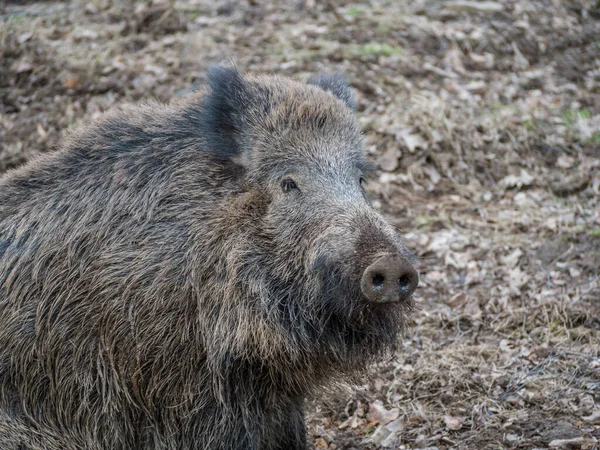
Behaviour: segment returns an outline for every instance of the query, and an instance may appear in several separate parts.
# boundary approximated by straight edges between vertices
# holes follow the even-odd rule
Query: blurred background
[[[0,4],[0,172],[22,164],[36,154],[53,150],[67,129],[92,120],[111,108],[152,98],[166,102],[203,84],[207,67],[220,62],[234,62],[243,71],[277,73],[303,79],[317,72],[341,71],[357,91],[359,116],[371,156],[381,171],[370,187],[376,205],[400,231],[417,257],[422,282],[417,294],[419,309],[396,357],[375,367],[361,386],[337,389],[308,405],[310,439],[316,449],[435,448],[491,449],[600,448],[600,420],[600,3],[595,0],[417,1],[275,0],[218,1],[196,0],[137,2],[95,0],[63,2],[6,1]]]

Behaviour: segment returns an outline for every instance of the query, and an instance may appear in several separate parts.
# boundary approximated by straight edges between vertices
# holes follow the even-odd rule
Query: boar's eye
[[[298,190],[298,188],[295,182],[290,178],[286,178],[281,181],[281,186],[282,190],[284,193],[288,193],[292,191],[293,190]]]
[[[360,177],[360,181],[359,179],[360,184],[363,189],[366,187],[367,183],[366,179],[364,177]]]

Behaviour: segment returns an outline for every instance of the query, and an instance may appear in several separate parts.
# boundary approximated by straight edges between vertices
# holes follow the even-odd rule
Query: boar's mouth
[[[360,278],[350,278],[338,269],[331,269],[322,273],[322,284],[318,323],[320,331],[319,342],[328,347],[337,348],[335,342],[342,343],[346,348],[345,358],[354,359],[370,359],[389,351],[393,351],[396,347],[399,335],[405,331],[407,320],[414,307],[414,302],[412,297],[401,302],[392,302],[380,303],[370,301],[363,293],[360,283]]]
[[[376,356],[395,347],[397,343],[398,335],[404,332],[407,319],[414,307],[412,298],[402,302],[375,303],[367,299],[360,287],[360,279],[350,278],[338,269],[331,269],[322,274],[321,307],[319,311],[318,325],[321,335],[321,342],[326,343],[329,338],[343,343],[351,353],[358,352],[360,358],[368,358]]]
[[[348,265],[334,263],[330,262],[311,266],[311,271],[298,279],[291,288],[288,282],[273,282],[273,286],[285,287],[281,294],[273,297],[279,299],[270,311],[271,319],[275,318],[295,342],[302,342],[303,348],[311,349],[336,370],[353,371],[358,367],[366,367],[365,363],[375,360],[384,355],[390,354],[396,349],[399,336],[405,331],[408,318],[414,307],[412,296],[400,302],[374,302],[366,297],[361,287],[361,277],[359,273],[351,274],[347,273]]]

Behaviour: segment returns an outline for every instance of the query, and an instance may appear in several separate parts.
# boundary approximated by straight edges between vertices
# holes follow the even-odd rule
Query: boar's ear
[[[229,160],[236,160],[242,154],[241,143],[244,124],[244,116],[249,100],[249,91],[247,83],[239,72],[233,67],[224,67],[220,66],[210,69],[207,75],[207,83],[209,88],[203,103],[202,126],[209,152],[218,159]]]
[[[322,88],[322,89],[331,93],[346,103],[350,109],[355,110],[356,106],[355,98],[352,89],[343,77],[339,74],[335,73],[336,74],[319,74],[312,77],[308,80],[308,84],[310,84]]]

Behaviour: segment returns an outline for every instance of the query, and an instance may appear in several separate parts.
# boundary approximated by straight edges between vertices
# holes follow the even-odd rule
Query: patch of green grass
[[[420,215],[414,218],[414,223],[418,229],[429,229],[434,224],[438,222],[443,221],[442,217],[435,215]]]
[[[600,237],[600,226],[598,226],[591,230],[590,230],[588,234],[591,236],[596,237]]]
[[[189,20],[194,20],[201,16],[202,15],[202,11],[195,9],[197,10],[191,9],[193,10],[184,11],[184,12]]]
[[[560,322],[561,321],[554,319],[549,325],[548,323],[548,328],[552,334],[553,335],[557,337],[564,336],[565,334],[565,329],[564,324]]]
[[[363,437],[367,438],[371,436],[375,430],[375,428],[371,426],[367,426],[366,428],[362,430],[362,433]]]
[[[531,131],[536,130],[540,127],[539,126],[536,121],[535,121],[531,119],[527,119],[522,122],[523,125],[526,129]]]
[[[25,12],[15,12],[17,13],[10,14],[7,16],[6,21],[7,24],[19,24],[24,23],[30,21],[36,17],[32,15]]]
[[[587,138],[585,141],[586,144],[600,144],[600,131],[597,131],[593,133],[591,137]]]
[[[575,123],[579,118],[590,118],[592,113],[587,109],[577,110],[573,109],[569,109],[564,111],[562,115],[562,119],[565,126],[569,129],[571,129]]]
[[[291,54],[296,59],[303,59],[310,60],[322,56],[323,54],[321,50],[311,49],[302,49],[304,50],[299,50]],[[286,61],[291,59],[288,53],[282,55]]]
[[[386,43],[371,42],[363,45],[350,46],[347,50],[350,56],[366,57],[383,56],[391,56],[400,55],[404,53],[402,49],[391,45]]]
[[[363,10],[359,8],[355,7],[350,7],[344,11],[344,15],[351,17],[353,17],[359,15],[363,13]]]
[[[492,104],[489,109],[490,115],[494,118],[499,117],[501,110],[507,106],[501,102],[500,102]]]
[[[488,109],[491,118],[495,120],[498,119],[507,111],[513,114],[517,113],[517,108],[513,105],[509,105],[502,102],[498,102],[491,105]],[[470,107],[468,102],[465,102],[464,105],[466,107]]]
[[[379,23],[377,26],[376,31],[379,36],[385,36],[391,34],[391,32],[395,29],[389,24]]]

